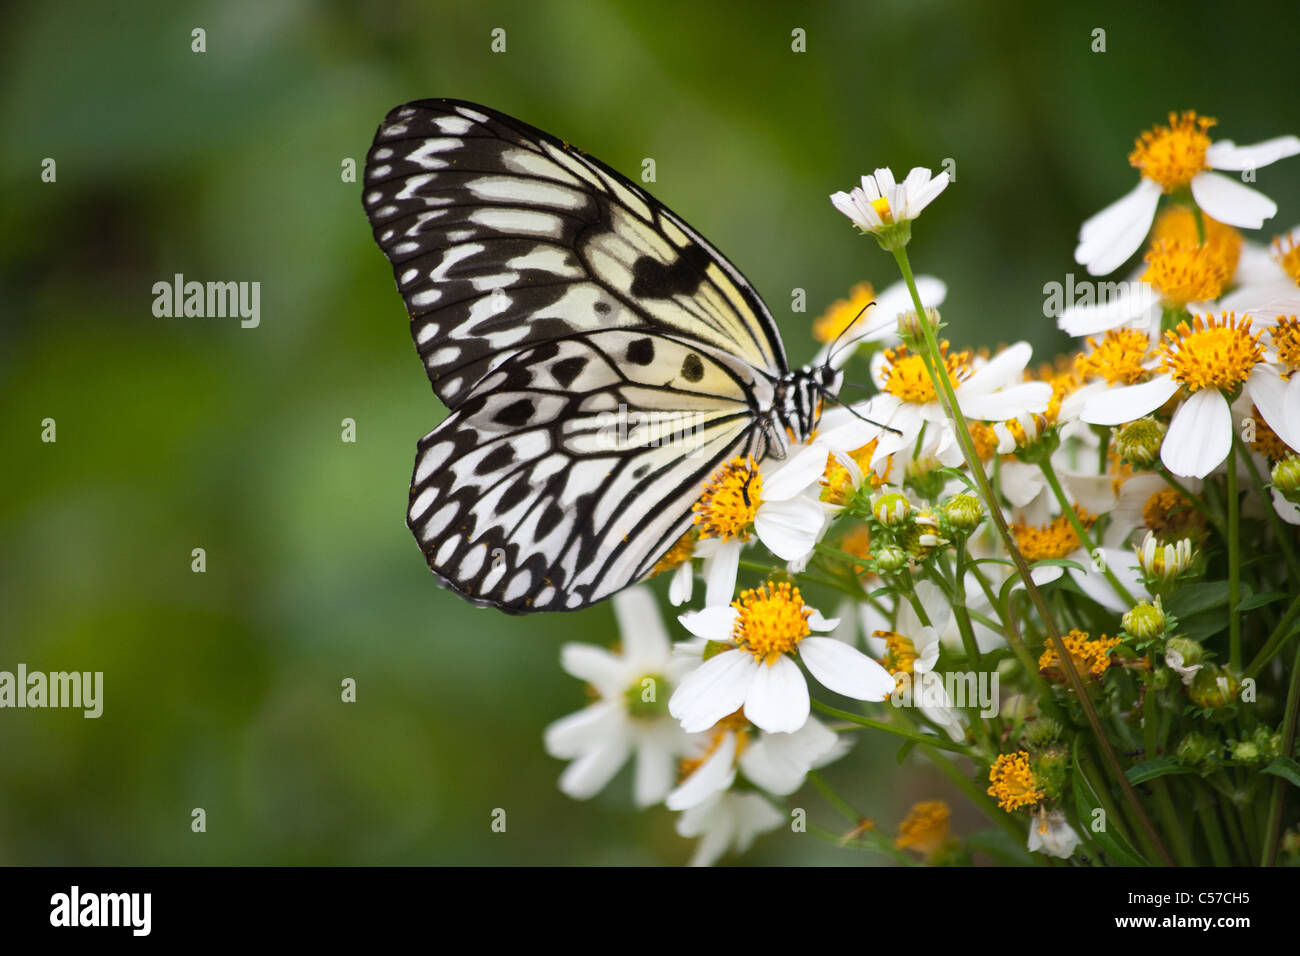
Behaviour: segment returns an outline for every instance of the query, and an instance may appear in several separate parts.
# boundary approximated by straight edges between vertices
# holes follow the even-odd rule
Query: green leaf
[[[1141,763],[1129,768],[1126,773],[1130,783],[1136,785],[1165,775],[1195,773],[1194,769],[1181,764],[1172,757],[1163,757]]]
[[[1076,753],[1072,759],[1073,769],[1072,778],[1074,795],[1079,822],[1085,836],[1089,837],[1104,851],[1114,864],[1124,866],[1147,866],[1146,862],[1112,824],[1107,815],[1105,829],[1099,832],[1093,830],[1091,826],[1095,809],[1102,809],[1100,799],[1079,767]]]
[[[1064,568],[1077,570],[1086,573],[1086,569],[1078,562],[1070,559],[1062,558],[1058,559],[1042,559],[1031,564],[1031,570],[1041,567],[1048,566],[1058,566]]]
[[[1295,787],[1300,788],[1300,764],[1295,759],[1284,756],[1278,756],[1268,765],[1262,769],[1263,773],[1271,774],[1285,779]]]
[[[1226,605],[1228,601],[1229,589],[1227,581],[1213,581],[1199,584],[1193,587],[1184,587],[1163,603],[1166,610],[1181,619],[1187,618],[1199,613]]]
[[[1228,614],[1221,612],[1199,614],[1187,620],[1180,620],[1178,630],[1179,634],[1198,641],[1204,641],[1224,630],[1228,627]]]
[[[1243,612],[1267,605],[1288,596],[1285,592],[1263,592],[1263,593],[1252,595],[1240,601],[1237,606],[1238,612]]]
[[[908,755],[917,745],[917,741],[913,740],[906,740],[900,747],[897,753],[896,758],[898,764],[902,765]]]

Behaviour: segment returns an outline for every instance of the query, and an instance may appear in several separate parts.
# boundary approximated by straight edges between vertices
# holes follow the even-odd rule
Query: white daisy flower
[[[771,733],[792,733],[803,727],[811,714],[808,685],[794,658],[796,654],[816,679],[831,691],[860,700],[883,701],[893,690],[895,681],[884,668],[856,649],[831,637],[815,635],[833,630],[838,622],[825,620],[817,610],[804,604],[798,589],[787,583],[772,583],[745,592],[729,607],[714,606],[682,615],[680,621],[692,634],[726,646],[684,678],[669,702],[669,710],[687,732],[702,732],[741,707],[750,722]]]
[[[916,219],[920,214],[949,184],[949,174],[945,171],[934,177],[928,169],[918,167],[912,169],[902,183],[897,183],[890,168],[878,168],[872,175],[863,175],[860,187],[854,187],[848,192],[836,192],[829,197],[835,208],[848,217],[862,232],[879,236],[891,227]]]
[[[1047,810],[1040,805],[1037,816],[1030,824],[1027,847],[1030,852],[1040,852],[1062,859],[1070,857],[1081,842],[1077,832],[1070,826],[1062,809]]]
[[[912,451],[924,427],[927,438],[926,454],[934,455],[946,464],[956,464],[962,460],[953,430],[919,354],[903,348],[876,353],[872,360],[872,376],[881,392],[858,408],[863,416],[893,429],[880,435],[872,461],[873,465],[900,450]],[[944,342],[941,346],[961,412],[969,419],[985,421],[1005,421],[1023,414],[1042,413],[1047,409],[1053,393],[1050,383],[1024,381],[1024,372],[1033,353],[1030,344],[1020,341],[985,361],[966,351],[950,354]]]
[[[695,740],[696,756],[683,760],[684,776],[680,784],[666,796],[665,805],[671,810],[686,810],[731,787],[738,769],[752,783],[771,793],[782,796],[792,794],[802,786],[808,772],[828,764],[847,753],[851,745],[813,716],[797,732],[776,734],[760,731],[739,715],[730,715],[717,724],[710,734],[702,735]]]
[[[1260,333],[1251,332],[1249,318],[1239,322],[1234,315],[1225,312],[1220,318],[1195,316],[1191,325],[1182,322],[1177,330],[1168,332],[1160,351],[1163,371],[1143,383],[1111,388],[1088,399],[1081,417],[1086,422],[1102,425],[1121,425],[1154,412],[1177,395],[1185,397],[1174,412],[1161,448],[1161,460],[1171,473],[1181,477],[1203,478],[1225,460],[1231,447],[1234,425],[1227,396],[1241,388],[1259,409],[1267,424],[1286,441],[1291,434],[1287,384],[1274,369],[1263,364],[1264,353],[1259,341]]]
[[[1239,181],[1211,170],[1252,171],[1300,152],[1300,137],[1286,135],[1248,146],[1238,146],[1231,141],[1211,142],[1207,131],[1214,121],[1190,111],[1170,115],[1170,124],[1143,133],[1128,160],[1142,175],[1134,190],[1083,223],[1074,257],[1094,276],[1111,273],[1141,247],[1154,219],[1160,196],[1187,187],[1198,206],[1209,216],[1234,227],[1257,229],[1278,211],[1275,202]]]
[[[685,838],[700,837],[699,842],[689,862],[689,866],[711,866],[729,850],[739,853],[745,852],[752,844],[756,836],[777,829],[785,822],[784,816],[759,794],[724,791],[682,813],[676,824],[677,833]]]
[[[604,788],[630,757],[636,756],[635,797],[638,806],[646,807],[662,800],[673,786],[675,762],[688,743],[677,722],[669,716],[665,705],[672,687],[691,665],[674,656],[672,646],[650,590],[634,586],[615,595],[613,602],[623,645],[619,654],[590,644],[568,643],[562,648],[562,665],[567,672],[591,685],[601,697],[598,701],[549,725],[543,735],[547,752],[555,757],[572,761],[560,777],[559,789],[574,799],[588,799]]]

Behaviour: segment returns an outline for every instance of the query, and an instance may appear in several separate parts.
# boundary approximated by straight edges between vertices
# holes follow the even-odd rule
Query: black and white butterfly
[[[437,579],[472,602],[516,613],[583,608],[646,576],[692,523],[691,507],[717,466],[734,457],[783,458],[790,441],[805,442],[817,426],[822,398],[833,398],[841,379],[829,365],[790,371],[773,317],[749,282],[694,229],[625,177],[553,136],[487,107],[453,100],[422,100],[393,109],[379,128],[365,163],[363,202],[378,244],[391,262],[427,375],[451,414],[419,442],[406,519]]]

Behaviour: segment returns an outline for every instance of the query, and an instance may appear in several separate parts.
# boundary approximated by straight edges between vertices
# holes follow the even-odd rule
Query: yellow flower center
[[[1270,331],[1270,340],[1277,353],[1280,364],[1285,366],[1292,370],[1300,368],[1300,320],[1295,316],[1278,318],[1274,327]]]
[[[1139,329],[1121,328],[1106,332],[1100,343],[1090,337],[1086,341],[1089,352],[1077,354],[1075,361],[1076,369],[1085,379],[1101,377],[1110,385],[1120,384],[1129,385],[1136,384],[1144,380],[1148,373],[1142,365],[1147,355],[1149,341],[1147,333]]]
[[[1291,235],[1276,237],[1273,243],[1273,257],[1283,269],[1296,283],[1300,286],[1300,247],[1291,236]]]
[[[1176,537],[1201,530],[1205,527],[1206,519],[1202,513],[1194,509],[1188,500],[1178,490],[1170,488],[1155,493],[1148,498],[1143,507],[1143,522],[1146,528],[1158,534],[1168,533]]]
[[[1019,751],[1013,754],[1001,754],[991,767],[989,773],[990,785],[986,792],[997,799],[999,806],[1009,813],[1022,806],[1033,805],[1043,798],[1044,794],[1030,768],[1028,752]]]
[[[1234,274],[1222,255],[1222,250],[1207,243],[1203,245],[1194,242],[1157,240],[1145,257],[1147,268],[1141,279],[1160,291],[1164,305],[1179,309],[1191,302],[1207,301],[1217,299]]]
[[[1069,356],[1058,356],[1054,365],[1045,364],[1039,368],[1036,379],[1052,386],[1052,395],[1043,416],[1048,424],[1055,424],[1058,420],[1062,402],[1083,384]]]
[[[986,461],[995,455],[999,442],[998,437],[992,426],[976,421],[969,421],[968,425],[977,455],[982,461]]]
[[[744,459],[738,457],[722,465],[706,484],[702,496],[693,506],[694,522],[698,527],[701,537],[749,540],[751,526],[761,501],[762,476],[752,456]]]
[[[1135,147],[1129,158],[1130,164],[1144,175],[1160,184],[1166,193],[1189,184],[1197,174],[1209,168],[1205,161],[1205,153],[1211,142],[1207,131],[1217,120],[1199,116],[1193,111],[1186,111],[1180,115],[1170,112],[1168,126],[1156,126],[1151,130],[1143,132],[1135,142]]]
[[[892,212],[887,198],[883,196],[870,202],[872,206],[885,224],[893,223]]]
[[[756,589],[746,589],[732,605],[740,612],[733,628],[732,640],[759,660],[772,665],[780,655],[793,652],[801,639],[811,633],[808,621],[813,609],[804,604],[799,590],[787,582],[769,583]]]
[[[892,674],[912,674],[914,670],[914,663],[918,655],[914,644],[910,638],[896,632],[888,631],[875,631],[872,636],[886,640],[886,655],[878,661]]]
[[[814,321],[812,331],[814,338],[823,343],[833,342],[849,328],[861,323],[871,311],[868,307],[875,298],[873,286],[867,281],[852,286],[849,298],[836,300],[823,315]]]
[[[698,537],[696,530],[692,528],[682,535],[678,540],[656,563],[652,569],[651,576],[676,569],[692,557],[696,541]]]
[[[1080,547],[1079,539],[1066,517],[1062,514],[1046,525],[1038,526],[1015,522],[1011,529],[1017,541],[1018,546],[1026,560],[1030,562],[1067,557]],[[1097,518],[1076,504],[1075,510],[1083,527],[1090,528]]]
[[[826,466],[821,482],[823,489],[819,496],[821,500],[836,505],[844,505],[854,489],[851,473],[834,454],[828,453]]]
[[[931,856],[948,841],[950,833],[949,821],[951,812],[945,801],[927,801],[913,805],[905,819],[901,823],[895,845],[897,849],[912,849],[927,857]]]
[[[1121,643],[1121,638],[1110,638],[1105,635],[1093,640],[1087,632],[1074,629],[1061,638],[1076,669],[1084,676],[1101,677],[1111,665],[1110,655],[1113,649]],[[1064,679],[1064,673],[1060,668],[1060,659],[1056,651],[1054,643],[1049,641],[1038,662],[1039,670],[1058,679]]]
[[[1201,245],[1195,212],[1186,205],[1175,205],[1166,209],[1157,217],[1152,236],[1153,245],[1159,242]],[[1228,276],[1235,275],[1243,242],[1241,234],[1235,229],[1201,213],[1201,225],[1205,231],[1204,244],[1223,266]]]
[[[1224,313],[1221,318],[1194,316],[1192,328],[1185,322],[1180,323],[1176,331],[1165,331],[1165,341],[1160,348],[1163,369],[1191,393],[1211,387],[1229,391],[1237,389],[1264,356],[1259,341],[1260,333],[1251,333],[1251,321],[1247,317],[1239,323],[1233,313]]]
[[[858,524],[846,533],[840,542],[840,550],[849,556],[860,560],[855,562],[855,570],[859,571],[863,570],[858,566],[860,561],[865,561],[871,559],[870,546],[870,532],[866,524]]]
[[[886,363],[883,368],[884,389],[904,401],[918,403],[924,403],[938,400],[933,383],[919,354],[911,353],[905,346],[898,349],[888,349],[883,352]],[[948,355],[949,342],[943,341],[939,346],[950,378],[956,383],[967,377],[971,371],[969,350]]]

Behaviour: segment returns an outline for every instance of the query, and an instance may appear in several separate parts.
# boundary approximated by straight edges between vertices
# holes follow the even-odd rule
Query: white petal
[[[729,789],[735,777],[734,763],[737,740],[735,732],[728,732],[715,752],[684,781],[666,796],[665,805],[671,810],[685,810],[698,805],[719,792]]]
[[[604,648],[575,642],[564,644],[561,653],[561,666],[567,673],[594,686],[604,696],[613,696],[621,693],[628,671],[626,664],[621,658]]]
[[[759,665],[752,655],[743,650],[727,650],[717,654],[685,677],[668,702],[670,714],[681,721],[683,729],[689,733],[701,732],[709,729],[722,718],[740,708],[744,702]]]
[[[1084,573],[1071,568],[1068,573],[1082,591],[1095,601],[1115,614],[1122,614],[1132,606],[1119,595],[1101,570],[1092,570],[1092,559],[1081,550],[1072,557],[1086,568]],[[1104,547],[1099,549],[1101,559],[1129,594],[1139,601],[1149,597],[1140,579],[1133,552],[1127,549]]]
[[[1020,341],[1002,350],[974,371],[972,375],[959,386],[958,394],[989,393],[999,387],[1019,379],[1032,357],[1032,347],[1028,342]]]
[[[711,556],[705,559],[703,568],[706,582],[706,591],[705,602],[706,606],[729,605],[734,596],[743,543],[738,540],[721,541]]]
[[[1209,388],[1197,392],[1181,405],[1174,414],[1162,446],[1161,458],[1166,467],[1176,476],[1202,478],[1224,461],[1230,450],[1233,432],[1231,411],[1226,400],[1217,389]]]
[[[559,789],[573,799],[588,799],[603,789],[623,765],[630,753],[630,746],[625,738],[619,738],[586,753],[568,765],[560,778]]]
[[[1238,146],[1228,140],[1213,143],[1207,148],[1205,156],[1206,163],[1212,168],[1238,171],[1264,167],[1280,160],[1300,153],[1300,139],[1293,135],[1287,135],[1245,146]]]
[[[797,665],[787,656],[781,655],[771,664],[759,664],[745,700],[745,716],[754,725],[771,733],[791,733],[801,728],[808,719],[810,711],[809,695],[806,680]]]
[[[667,659],[671,650],[671,642],[652,592],[648,588],[637,586],[621,591],[614,596],[613,603],[623,647],[623,659],[627,668],[640,667],[651,668],[661,666]]]
[[[1029,382],[1012,386],[987,394],[968,394],[960,390],[957,394],[962,412],[968,417],[988,421],[1004,421],[1023,413],[1041,413],[1047,409],[1053,392],[1052,386],[1045,382]]]
[[[1238,181],[1217,173],[1203,172],[1194,177],[1191,183],[1192,196],[1204,212],[1223,223],[1243,228],[1257,229],[1262,227],[1265,220],[1273,217],[1277,211],[1276,203],[1268,197]]]
[[[1293,426],[1300,426],[1300,404],[1288,415],[1287,400],[1289,386],[1272,367],[1260,365],[1251,371],[1246,386],[1249,396],[1267,424],[1285,444],[1293,448],[1300,448],[1300,427],[1295,428],[1293,433]],[[1300,391],[1295,391],[1296,400],[1300,400]],[[1300,380],[1293,377],[1293,382]]]
[[[826,467],[827,447],[819,441],[802,449],[778,467],[763,475],[761,496],[764,503],[789,500],[818,482]]]
[[[1151,285],[1137,281],[1118,282],[1119,290],[1114,296],[1107,296],[1106,301],[1087,305],[1070,305],[1063,310],[1057,320],[1058,327],[1073,337],[1077,337],[1099,333],[1127,324],[1142,317],[1159,303],[1159,293]]]
[[[755,530],[762,543],[780,559],[790,561],[803,557],[812,550],[820,537],[825,521],[825,511],[819,503],[805,498],[796,498],[789,501],[763,503],[755,514]]]
[[[1038,466],[1009,459],[1000,465],[1000,474],[1001,490],[1009,503],[1016,508],[1024,507],[1041,492],[1044,486],[1044,481],[1042,473]]]
[[[669,599],[671,604],[676,607],[690,602],[693,593],[694,583],[694,572],[692,560],[688,560],[674,570],[670,579],[669,592]]]
[[[835,692],[858,700],[879,701],[886,699],[893,691],[896,685],[895,678],[877,662],[869,658],[856,649],[832,638],[822,638],[809,636],[800,641],[799,654],[809,671],[822,685]]]
[[[1140,248],[1151,226],[1162,190],[1159,184],[1143,176],[1133,190],[1086,221],[1080,229],[1080,241],[1075,251],[1075,260],[1086,266],[1090,275],[1107,275],[1117,268]]]
[[[708,606],[697,611],[688,611],[679,616],[678,621],[693,635],[715,641],[730,641],[734,627],[734,623],[739,614],[737,609],[728,604]]]
[[[740,760],[740,768],[749,780],[770,793],[784,796],[792,793],[802,785],[809,770],[816,766],[824,765],[822,760],[837,750],[841,739],[815,718],[810,717],[801,729],[791,734],[764,734],[745,749]]]
[[[649,807],[663,800],[672,788],[675,775],[676,761],[672,747],[657,739],[648,739],[642,741],[636,752],[636,762],[634,782],[634,800],[639,808]]]
[[[1112,388],[1095,396],[1086,403],[1080,415],[1081,420],[1092,424],[1109,425],[1123,424],[1138,419],[1160,407],[1178,391],[1179,385],[1169,375],[1160,375],[1143,384]]]
[[[572,759],[587,751],[602,745],[620,734],[625,718],[620,700],[601,700],[551,723],[544,731],[544,744],[547,754],[562,759]]]

